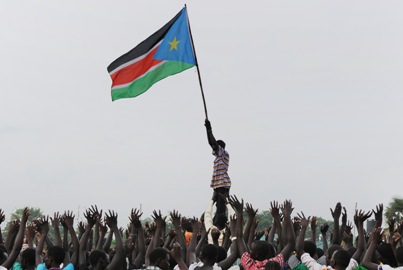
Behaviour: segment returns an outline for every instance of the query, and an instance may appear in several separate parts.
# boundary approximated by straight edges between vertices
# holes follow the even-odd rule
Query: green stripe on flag
[[[139,78],[134,81],[129,85],[125,87],[114,89],[112,89],[112,101],[123,98],[130,98],[135,97],[147,91],[152,85],[161,80],[167,77],[181,72],[194,66],[194,64],[190,64],[182,62],[167,61],[163,64],[155,69],[150,71],[140,78]]]

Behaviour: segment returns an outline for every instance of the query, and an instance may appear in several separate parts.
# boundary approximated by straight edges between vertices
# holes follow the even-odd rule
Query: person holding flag
[[[214,224],[219,223],[226,222],[226,215],[225,211],[226,209],[227,199],[231,185],[231,181],[228,174],[229,160],[229,153],[225,149],[226,145],[224,141],[220,140],[216,140],[213,134],[211,124],[207,118],[205,121],[205,126],[206,128],[208,141],[213,150],[212,154],[216,157],[214,161],[214,169],[212,177],[210,186],[214,191],[213,197],[216,202],[216,213],[213,222]]]

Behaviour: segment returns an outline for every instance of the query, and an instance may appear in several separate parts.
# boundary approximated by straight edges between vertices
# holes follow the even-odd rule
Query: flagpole
[[[208,121],[208,116],[206,104],[203,88],[202,83],[200,72],[197,59],[195,48],[191,31],[191,29],[188,15],[187,17],[188,26],[189,30],[190,38],[194,55],[195,59],[197,72],[198,76],[201,93],[203,101],[204,109],[206,118]],[[185,7],[187,11],[187,7],[185,3]]]

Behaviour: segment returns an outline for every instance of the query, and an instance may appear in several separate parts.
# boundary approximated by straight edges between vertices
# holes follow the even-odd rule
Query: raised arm
[[[229,269],[232,266],[239,256],[237,243],[236,238],[236,221],[235,216],[231,216],[233,217],[230,217],[230,228],[232,228],[231,231],[231,239],[233,239],[233,240],[230,247],[230,253],[227,257],[227,258],[217,264],[224,270],[225,270]]]
[[[79,242],[78,238],[74,229],[74,216],[72,211],[68,211],[64,213],[63,219],[64,221],[67,226],[68,232],[69,232],[72,243],[73,248],[73,252],[71,256],[70,262],[75,266],[78,266],[79,243]]]
[[[244,203],[243,200],[239,201],[237,197],[235,195],[231,195],[228,199],[228,200],[230,204],[233,208],[235,210],[237,222],[236,223],[236,239],[238,247],[239,256],[243,257],[242,256],[244,253],[249,251],[247,246],[243,238],[243,207]]]
[[[377,228],[382,227],[383,217],[383,204],[380,204],[376,206],[376,210],[373,210],[374,215],[376,223],[375,221],[375,227]]]
[[[23,211],[22,218],[21,216],[21,221],[17,235],[14,243],[13,248],[7,259],[7,260],[1,265],[7,269],[11,269],[18,256],[20,253],[23,244],[24,234],[25,236],[26,223],[30,214],[29,210],[26,206]]]
[[[94,218],[90,209],[88,209],[84,214],[84,216],[87,220],[87,224],[85,228],[85,230],[80,239],[79,244],[79,265],[85,265],[87,264],[86,255],[88,239],[93,227],[95,224],[95,218]]]
[[[186,262],[188,266],[189,265],[195,262],[196,262],[196,254],[197,238],[197,234],[198,234],[200,230],[202,225],[200,221],[195,217],[193,217],[190,221],[192,228],[192,236],[189,244],[187,258]]]
[[[269,234],[269,239],[267,240],[271,243],[273,243],[275,234],[277,232],[279,242],[281,242],[282,236],[282,226],[280,218],[280,209],[279,205],[277,201],[273,201],[271,202],[270,203],[270,212],[273,218],[273,224],[272,229]]]
[[[138,269],[140,269],[145,261],[145,255],[146,251],[145,238],[144,231],[142,225],[140,221],[140,218],[142,214],[139,210],[135,209],[132,209],[131,214],[129,218],[132,224],[137,231],[138,252],[135,258],[133,258],[133,262],[134,266]]]
[[[298,212],[298,216],[300,220],[301,229],[299,233],[298,239],[296,247],[298,258],[300,258],[304,252],[304,245],[306,230],[308,226],[310,218],[309,216],[307,219],[302,211],[300,215]]]
[[[245,225],[243,237],[245,242],[250,247],[252,240],[250,236],[251,232],[251,228],[255,218],[256,214],[258,210],[254,210],[252,205],[248,203],[246,203],[245,207],[245,211],[247,214],[248,218]]]
[[[115,254],[109,265],[104,269],[107,270],[117,270],[121,269],[122,263],[123,263],[125,258],[125,254],[123,242],[119,229],[117,225],[117,220],[118,214],[113,211],[109,210],[109,212],[105,214],[105,222],[113,233],[115,238],[116,243],[115,248]]]
[[[334,228],[333,233],[332,244],[337,244],[338,246],[340,242],[339,229],[339,221],[341,213],[342,207],[340,202],[339,201],[336,205],[334,210],[332,209],[330,209],[334,222]]]
[[[311,233],[311,241],[315,243],[316,243],[316,230],[318,223],[317,218],[316,220],[316,216],[312,216],[311,223],[310,221]]]
[[[369,246],[365,254],[363,259],[362,264],[366,269],[371,270],[377,270],[379,265],[371,261],[374,252],[378,244],[382,237],[383,232],[381,227],[375,227],[371,234]]]
[[[212,129],[210,121],[207,118],[205,121],[205,126],[206,128],[208,141],[210,145],[215,152],[217,152],[218,148],[218,144],[212,132]]]
[[[41,234],[40,239],[36,248],[36,264],[37,266],[42,263],[42,257],[41,257],[44,245],[49,229],[49,217],[47,216],[40,218],[38,225],[37,223],[37,229],[40,233]]]
[[[178,242],[181,246],[182,258],[185,258],[187,253],[187,251],[186,240],[183,232],[182,232],[180,224],[181,224],[181,216],[178,212],[178,211],[173,210],[170,214],[172,223],[177,233],[177,237],[176,237]]]
[[[53,218],[51,216],[50,218],[54,233],[54,237],[55,245],[58,246],[62,247],[62,241],[59,227],[60,223],[60,217],[61,219],[59,212],[55,212]]]
[[[63,215],[60,219],[60,222],[63,227],[63,240],[61,248],[62,247],[63,247],[65,254],[64,260],[63,263],[64,265],[68,265],[70,262],[69,242],[68,239],[68,230],[67,223],[66,225]]]
[[[339,244],[341,244],[341,241],[344,235],[345,230],[347,225],[347,212],[345,207],[342,207],[343,211],[341,217],[342,222],[339,230],[339,242],[340,240]]]
[[[289,260],[288,259],[295,248],[295,235],[291,219],[291,215],[293,210],[292,203],[290,200],[286,200],[283,205],[282,209],[281,209],[283,214],[284,220],[284,226],[286,229],[286,244],[284,248],[282,249],[281,253],[284,257],[285,260]]]
[[[370,217],[372,213],[370,211],[366,213],[360,210],[361,211],[356,211],[354,218],[354,220],[358,230],[358,238],[357,249],[355,253],[353,254],[352,258],[356,260],[358,262],[360,262],[362,254],[364,253],[366,246],[364,234],[364,222]]]
[[[321,225],[320,230],[322,237],[323,251],[326,252],[328,248],[327,236],[327,232],[329,228],[329,225],[326,223],[325,223]]]

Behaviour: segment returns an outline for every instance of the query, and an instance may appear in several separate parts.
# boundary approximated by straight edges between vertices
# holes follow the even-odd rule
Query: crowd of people
[[[206,210],[200,217],[187,218],[174,210],[167,217],[162,215],[160,211],[153,211],[152,222],[141,221],[142,213],[137,209],[132,209],[129,217],[130,223],[125,230],[117,224],[117,213],[110,211],[104,213],[94,205],[83,213],[87,222],[74,223],[74,215],[69,210],[63,214],[56,213],[51,217],[46,216],[28,222],[29,208],[24,209],[21,219],[10,222],[5,240],[0,233],[0,269],[27,270],[66,269],[122,270],[133,269],[168,270],[173,269],[188,270],[220,269],[271,270],[292,269],[301,270],[352,269],[385,270],[403,267],[403,244],[400,236],[403,224],[388,219],[388,237],[382,232],[383,208],[382,203],[370,212],[356,211],[352,223],[347,221],[347,210],[339,203],[331,210],[333,224],[331,229],[326,223],[319,226],[315,217],[306,217],[303,212],[293,215],[293,204],[288,199],[281,204],[275,201],[271,202],[270,212],[273,218],[272,226],[263,231],[258,231],[257,209],[233,195],[226,196],[215,191]],[[225,219],[215,219],[217,198],[221,196],[227,207]],[[367,233],[364,228],[364,222],[373,215],[376,222],[373,232]],[[318,235],[321,235],[323,249],[316,246]],[[4,214],[0,210],[0,222],[6,221]],[[353,225],[357,230],[357,237],[352,237]],[[308,228],[312,232],[308,240],[305,236]],[[52,236],[48,233],[52,229]]]
[[[208,140],[215,157],[213,174],[210,185],[213,190],[213,195],[205,211],[191,218],[182,216],[176,209],[170,213],[168,218],[155,210],[152,215],[152,222],[141,221],[142,213],[137,209],[132,209],[126,230],[118,226],[117,213],[110,211],[104,213],[94,205],[83,213],[86,221],[75,224],[73,212],[68,211],[63,214],[54,213],[53,217],[44,216],[39,219],[28,222],[30,214],[29,208],[24,209],[21,219],[9,223],[7,235],[4,240],[0,230],[0,270],[60,270],[121,270],[138,269],[161,270],[295,270],[325,270],[329,269],[342,270],[388,270],[392,268],[403,268],[403,243],[401,237],[403,230],[403,223],[388,219],[388,238],[383,231],[383,205],[379,204],[371,211],[356,211],[352,223],[348,222],[346,209],[339,203],[330,210],[333,218],[332,229],[325,223],[319,225],[315,217],[306,217],[303,212],[293,215],[293,206],[291,200],[286,200],[282,203],[275,201],[270,202],[270,211],[274,222],[264,231],[258,231],[257,209],[230,193],[231,181],[228,174],[229,154],[225,149],[225,143],[214,138],[210,121],[205,120]],[[364,222],[373,215],[375,220],[373,232],[365,232]],[[6,220],[4,213],[0,209],[0,224]],[[320,249],[316,244],[320,233],[322,244]],[[357,237],[352,237],[353,225],[357,230]],[[306,240],[306,232],[309,227],[312,235]]]

